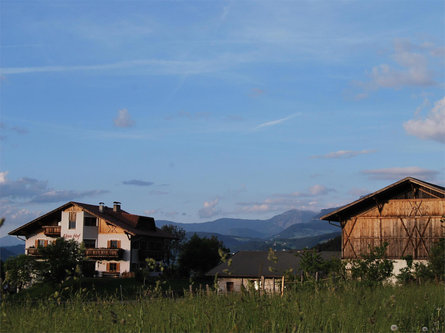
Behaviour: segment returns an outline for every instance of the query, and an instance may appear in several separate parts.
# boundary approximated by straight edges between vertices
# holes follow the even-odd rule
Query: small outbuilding
[[[287,274],[295,275],[301,272],[299,265],[300,258],[297,251],[290,252],[286,251],[277,252],[265,251],[239,251],[224,263],[217,266],[208,272],[206,276],[217,277],[218,289],[219,292],[238,292],[245,288],[246,290],[253,289],[270,293],[279,293],[283,290],[284,278]],[[322,259],[339,258],[341,253],[336,252],[320,252]]]

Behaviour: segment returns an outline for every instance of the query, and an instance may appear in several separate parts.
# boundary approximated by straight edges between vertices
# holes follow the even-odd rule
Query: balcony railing
[[[44,233],[46,236],[55,237],[60,237],[61,233],[61,226],[43,226]]]
[[[40,256],[38,249],[39,248],[28,248],[27,250],[27,254],[31,256]]]
[[[108,248],[87,248],[85,251],[85,256],[92,258],[101,259],[117,259],[121,258],[123,250],[118,248],[117,249],[113,248],[114,249]]]

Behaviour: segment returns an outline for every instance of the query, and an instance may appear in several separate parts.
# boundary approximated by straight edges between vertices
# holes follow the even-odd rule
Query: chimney
[[[116,212],[120,212],[121,208],[121,203],[116,201],[114,202],[113,203],[113,211]]]
[[[104,202],[99,202],[99,212],[103,213],[104,211]]]

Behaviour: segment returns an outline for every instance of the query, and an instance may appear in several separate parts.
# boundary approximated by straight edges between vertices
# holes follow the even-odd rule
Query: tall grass
[[[1,309],[1,332],[8,332],[391,332],[390,325],[397,325],[400,332],[421,332],[423,327],[427,327],[429,332],[445,332],[444,286],[435,284],[419,286],[413,285],[401,287],[387,286],[372,288],[349,284],[341,287],[333,286],[319,289],[315,287],[303,288],[285,293],[283,297],[247,293],[224,295],[189,294],[179,298],[155,297],[141,297],[132,301],[122,301],[117,297],[111,297],[88,302],[81,292],[63,302],[56,294],[47,299],[34,302],[3,302]]]

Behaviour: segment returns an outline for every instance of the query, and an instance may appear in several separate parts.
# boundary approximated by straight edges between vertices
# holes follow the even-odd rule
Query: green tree
[[[325,263],[320,254],[315,250],[306,250],[298,254],[299,258],[300,256],[300,262],[299,262],[301,270],[305,273],[310,275],[314,275],[317,271],[318,272],[320,273],[325,271],[325,267],[326,267]]]
[[[165,225],[161,227],[161,230],[170,234],[174,236],[174,239],[169,239],[164,241],[165,261],[166,266],[171,270],[172,270],[177,261],[177,258],[184,244],[185,234],[185,230],[177,226],[171,225]]]
[[[225,248],[222,242],[220,241],[214,236],[210,238],[202,238],[195,234],[194,234],[189,241],[185,243],[179,257],[179,263],[181,272],[186,275],[191,275],[201,277],[208,271],[220,263],[221,259],[220,252],[224,253],[228,253],[229,249]]]
[[[7,259],[5,263],[5,279],[4,283],[8,285],[9,289],[18,291],[30,285],[37,277],[37,263],[34,258],[28,256],[25,254],[13,257]]]
[[[80,267],[84,257],[83,252],[76,241],[72,240],[66,240],[63,238],[58,238],[46,247],[40,247],[39,250],[42,260],[38,268],[38,274],[42,277],[43,281],[54,282],[61,282],[69,276],[73,276]]]

